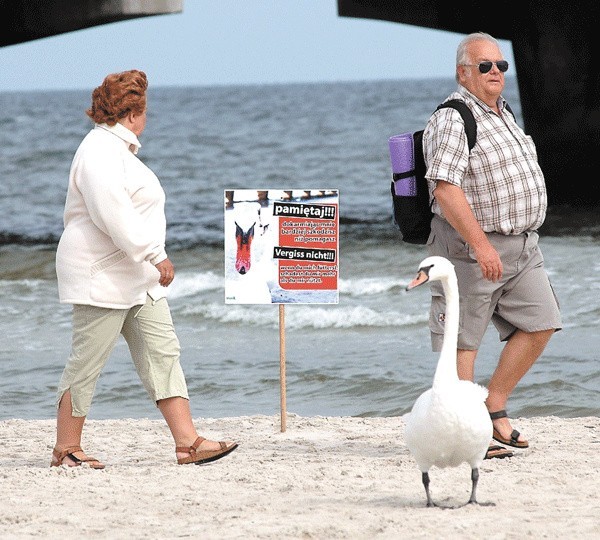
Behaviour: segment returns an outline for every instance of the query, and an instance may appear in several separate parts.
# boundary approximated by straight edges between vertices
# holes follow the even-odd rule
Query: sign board
[[[225,242],[225,303],[230,304],[271,304],[300,303],[333,304],[338,303],[339,253],[339,194],[337,190],[245,190],[225,190]]]

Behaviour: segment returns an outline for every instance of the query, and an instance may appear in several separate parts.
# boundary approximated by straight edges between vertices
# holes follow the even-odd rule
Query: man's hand
[[[476,259],[481,268],[483,277],[488,280],[495,282],[501,278],[503,270],[503,265],[497,252],[479,225],[461,188],[443,181],[438,181],[434,194],[438,203],[442,209],[445,217],[450,224],[472,248]]]
[[[480,248],[474,250],[475,257],[480,266],[484,278],[493,282],[497,282],[502,276],[503,270],[503,266],[499,256],[495,248],[488,242]]]

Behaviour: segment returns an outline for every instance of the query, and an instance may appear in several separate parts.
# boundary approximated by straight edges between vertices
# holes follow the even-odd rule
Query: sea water
[[[177,269],[169,300],[182,349],[181,360],[188,383],[194,416],[208,417],[238,416],[280,413],[281,359],[285,357],[287,411],[303,415],[391,416],[407,413],[418,395],[431,385],[438,354],[431,352],[427,324],[430,291],[425,287],[408,292],[404,291],[426,253],[425,247],[403,244],[391,218],[389,136],[422,128],[431,112],[456,86],[452,79],[307,84],[149,89],[149,117],[138,156],[158,175],[167,195],[167,250]],[[53,418],[56,387],[69,352],[71,335],[70,306],[59,304],[53,257],[60,234],[69,168],[74,151],[92,125],[84,112],[90,102],[90,91],[0,93],[0,335],[0,418]],[[340,226],[339,251],[339,301],[331,305],[285,305],[283,326],[278,305],[226,305],[224,295],[224,189],[339,189]],[[560,301],[564,326],[516,389],[508,405],[510,416],[554,415],[568,417],[600,414],[600,259],[598,222],[577,213],[554,215],[551,210],[540,239],[548,273]],[[136,376],[124,339],[119,341],[99,380],[89,418],[160,417]],[[501,347],[493,327],[489,327],[476,362],[476,380],[484,385],[490,379]],[[508,79],[505,94],[522,125],[515,79]]]

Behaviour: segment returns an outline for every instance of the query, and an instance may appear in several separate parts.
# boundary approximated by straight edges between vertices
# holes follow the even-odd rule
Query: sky
[[[241,84],[268,84],[443,77],[453,77],[456,48],[463,35],[384,21],[338,17],[336,0],[184,0],[182,13],[148,17],[104,25],[21,44],[0,48],[0,91],[78,89],[94,89],[107,74],[130,69],[139,69],[146,72],[152,86],[203,86]],[[511,42],[499,40],[505,58],[514,66]]]

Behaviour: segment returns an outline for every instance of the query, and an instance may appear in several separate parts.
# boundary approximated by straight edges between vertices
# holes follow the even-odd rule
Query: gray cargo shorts
[[[544,267],[544,259],[538,244],[538,233],[533,231],[515,235],[503,235],[495,233],[487,233],[488,238],[499,254],[503,264],[503,276],[498,282],[492,282],[483,278],[480,268],[470,247],[449,223],[437,215],[432,221],[432,232],[428,240],[428,250],[430,254],[446,257],[454,264],[458,282],[460,302],[460,312],[458,348],[466,350],[478,350],[490,320],[498,330],[500,341],[507,341],[517,329],[528,333],[552,329],[556,331],[562,328],[559,303]],[[441,282],[433,282],[431,286],[432,299],[429,324],[433,351],[440,351],[443,339],[445,312],[445,301]]]

